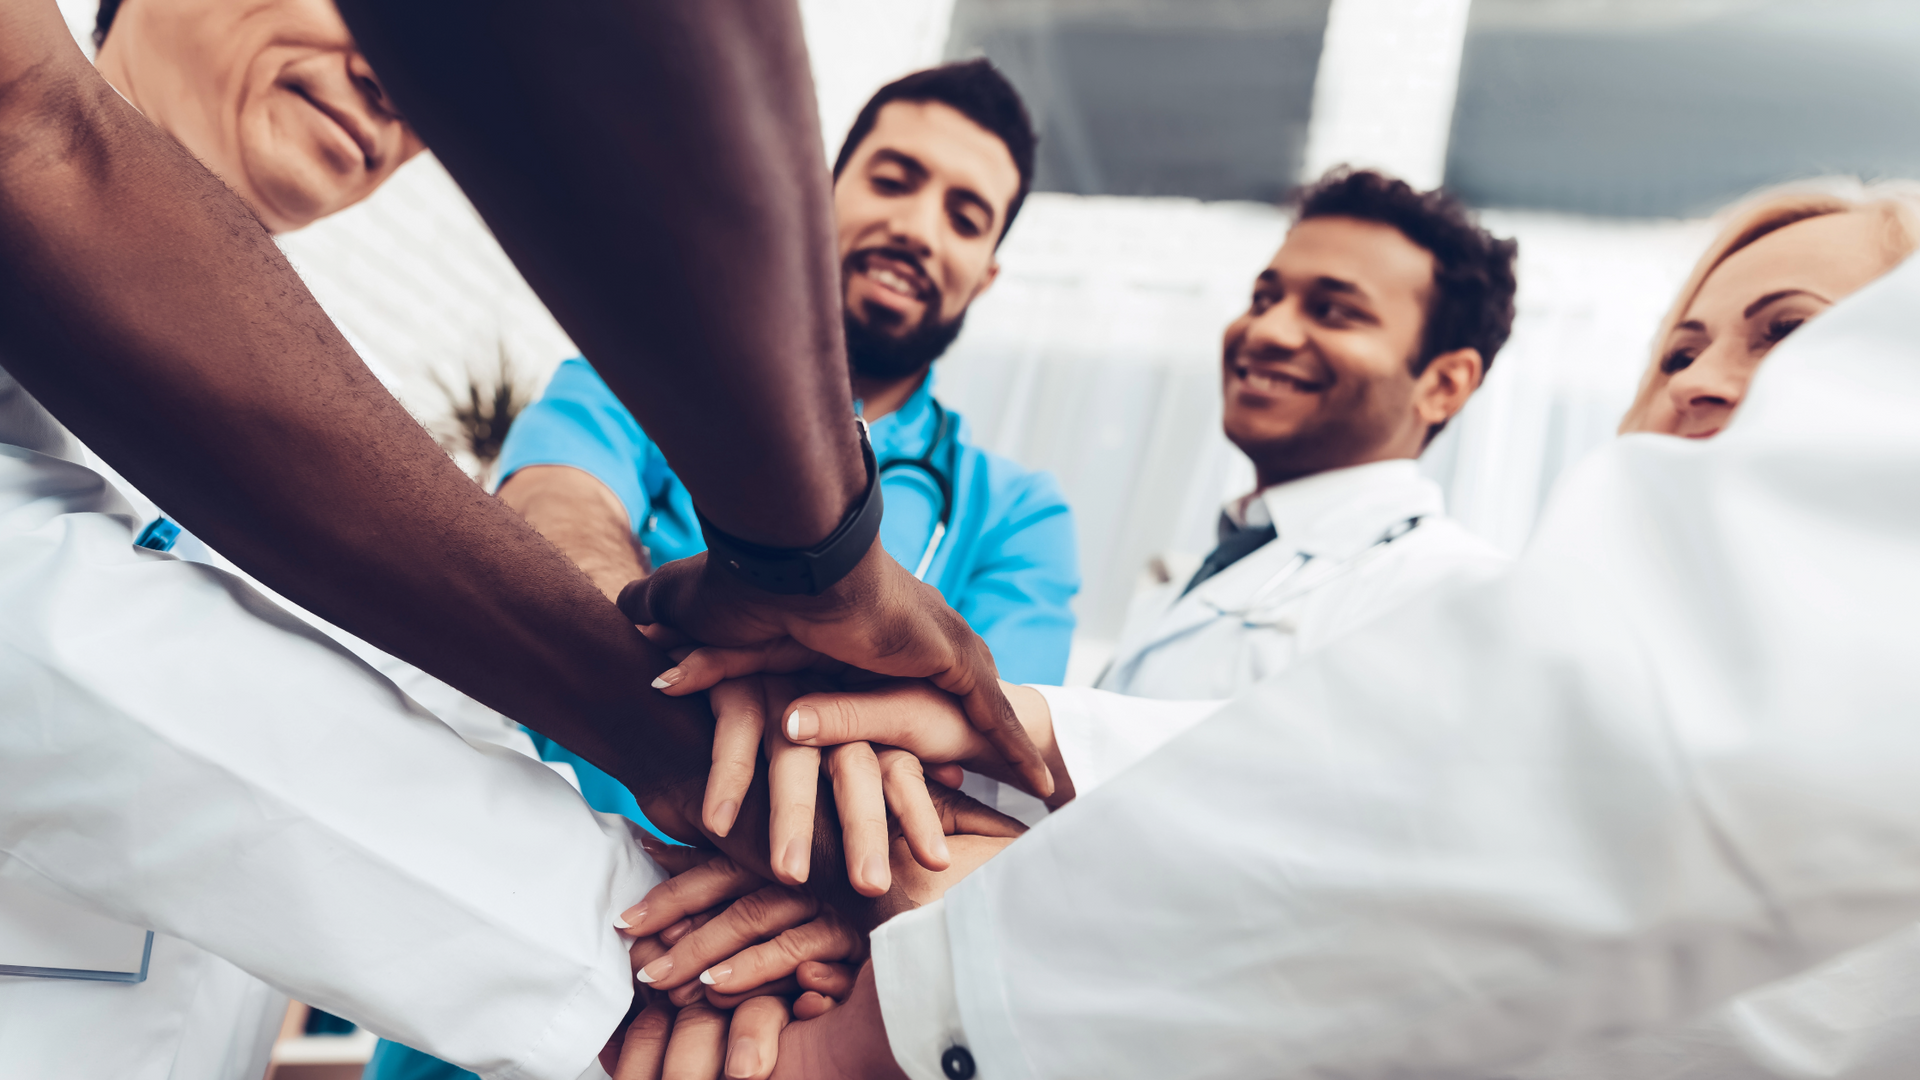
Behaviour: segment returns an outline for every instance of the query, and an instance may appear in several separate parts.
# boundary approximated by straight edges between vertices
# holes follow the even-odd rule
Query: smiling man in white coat
[[[1172,581],[1136,599],[1102,688],[1136,697],[1222,700],[1443,582],[1474,579],[1498,571],[1507,560],[1497,550],[1445,517],[1441,490],[1420,474],[1414,458],[1475,392],[1511,329],[1516,245],[1479,229],[1462,205],[1441,191],[1423,193],[1377,172],[1337,170],[1298,195],[1296,225],[1256,281],[1249,307],[1225,332],[1222,367],[1225,433],[1256,467],[1257,490],[1226,505],[1219,522],[1219,545],[1190,581]]]

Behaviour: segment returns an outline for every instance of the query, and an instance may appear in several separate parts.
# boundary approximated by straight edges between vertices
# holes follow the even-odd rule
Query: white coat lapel
[[[1237,600],[1281,570],[1296,554],[1291,546],[1275,539],[1172,602],[1163,615],[1145,624],[1133,641],[1123,641],[1115,656],[1114,670],[1120,673],[1147,653],[1220,618],[1224,611],[1235,610]]]

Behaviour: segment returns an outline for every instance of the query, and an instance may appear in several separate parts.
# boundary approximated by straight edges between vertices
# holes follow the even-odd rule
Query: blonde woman
[[[1920,245],[1920,184],[1897,182],[1864,185],[1848,180],[1764,191],[1727,211],[1725,226],[1697,264],[1656,335],[1654,354],[1634,403],[1622,419],[1620,433],[1653,432],[1693,438],[1709,438],[1730,423],[1762,358],[1776,345],[1810,319],[1899,264]]]

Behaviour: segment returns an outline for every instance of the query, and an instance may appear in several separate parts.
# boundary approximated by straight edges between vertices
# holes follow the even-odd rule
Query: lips
[[[379,157],[377,145],[371,132],[353,114],[334,107],[300,83],[288,82],[286,87],[327,117],[347,135],[360,150],[365,167],[370,173],[376,169]]]
[[[877,250],[870,250],[857,255],[856,271],[885,291],[909,300],[925,302],[937,292],[915,258],[905,253],[894,253]]]
[[[1270,396],[1288,393],[1317,394],[1325,390],[1328,384],[1327,380],[1314,378],[1299,369],[1299,364],[1258,359],[1250,360],[1234,356],[1228,360],[1228,370],[1241,384],[1254,392]]]

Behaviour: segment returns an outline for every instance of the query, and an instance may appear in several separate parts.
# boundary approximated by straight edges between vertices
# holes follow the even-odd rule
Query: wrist
[[[832,532],[823,540],[808,548],[772,548],[725,533],[696,507],[696,513],[709,553],[709,559],[753,589],[776,596],[821,596],[854,571],[876,547],[882,512],[882,500],[877,461],[864,422],[856,420],[866,481],[863,492],[853,502]]]
[[[1074,799],[1074,787],[1054,733],[1050,707],[1045,696],[1032,686],[1001,681],[1001,687],[1026,732],[1040,752],[1055,781],[1055,792],[1044,801],[1049,809],[1055,809]]]

